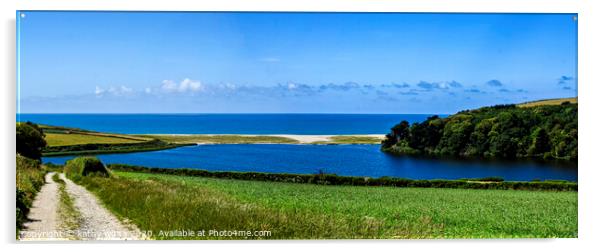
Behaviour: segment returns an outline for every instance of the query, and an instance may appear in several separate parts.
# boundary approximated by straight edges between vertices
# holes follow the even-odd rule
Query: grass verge
[[[27,158],[17,154],[16,159],[16,227],[17,235],[27,220],[27,215],[32,205],[35,196],[39,191],[45,182],[44,178],[46,171],[42,169],[39,161]]]
[[[577,192],[563,192],[498,190],[469,190],[463,189],[330,186],[302,184],[232,180],[143,173],[115,172],[114,178],[86,177],[80,182],[99,197],[108,208],[117,214],[130,220],[142,230],[152,231],[152,238],[159,239],[307,239],[340,238],[502,238],[515,237],[577,237]],[[220,237],[173,237],[160,235],[162,230],[270,230],[270,236]]]
[[[60,178],[58,173],[55,173],[52,177],[53,181],[59,185],[59,200],[58,215],[60,216],[61,224],[61,228],[64,230],[74,230],[79,229],[81,221],[81,215],[76,208],[72,199],[69,194],[66,190],[66,183]],[[71,236],[70,239],[73,239],[77,236]]]

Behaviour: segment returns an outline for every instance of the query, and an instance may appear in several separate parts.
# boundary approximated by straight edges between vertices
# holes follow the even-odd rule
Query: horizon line
[[[153,112],[149,113],[143,112],[126,112],[122,113],[100,112],[72,112],[58,113],[54,112],[50,113],[34,112],[29,112],[23,113],[15,113],[16,115],[31,114],[56,115],[171,115],[175,114],[190,115],[220,115],[224,114],[239,115],[253,115],[272,114],[276,115],[281,114],[317,115],[385,115],[448,115],[451,113],[349,113],[327,112],[248,112],[222,112],[224,113],[216,112]]]

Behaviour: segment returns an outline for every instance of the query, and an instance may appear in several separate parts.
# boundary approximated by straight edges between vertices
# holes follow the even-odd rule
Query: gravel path
[[[61,172],[60,176],[66,183],[66,190],[72,198],[75,206],[79,211],[81,215],[80,227],[74,233],[77,238],[84,240],[136,240],[141,239],[140,233],[134,225],[123,225],[117,218],[101,205],[94,195],[81,186],[76,184],[67,178]]]
[[[29,221],[24,223],[24,227],[19,234],[19,239],[25,241],[71,240],[75,239],[84,240],[136,240],[145,238],[133,224],[124,224],[100,204],[96,197],[83,187],[74,183],[68,179],[61,172],[59,176],[65,183],[65,188],[73,202],[74,206],[81,216],[80,219],[75,221],[79,223],[79,227],[75,230],[66,230],[64,226],[59,213],[60,203],[60,186],[52,178],[55,172],[48,172],[45,177],[45,183],[37,194],[32,204],[28,217]]]
[[[29,222],[24,223],[24,228],[19,235],[20,240],[65,240],[59,226],[60,226],[60,222],[58,214],[59,190],[58,184],[51,179],[55,172],[50,172],[46,174],[45,179],[46,184],[43,185],[41,189],[37,194],[32,204],[32,206],[28,215]]]

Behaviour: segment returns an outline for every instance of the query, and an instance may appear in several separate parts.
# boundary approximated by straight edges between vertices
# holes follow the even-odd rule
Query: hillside
[[[574,97],[570,98],[564,98],[552,99],[548,99],[533,101],[517,104],[518,107],[529,107],[547,105],[559,105],[565,102],[573,103],[576,104],[578,103],[577,98],[578,97]]]
[[[507,159],[528,157],[551,159],[576,160],[578,155],[577,144],[577,116],[578,104],[565,101],[558,105],[545,105],[557,103],[561,100],[549,100],[515,105],[499,105],[472,110],[462,111],[446,118],[441,118],[433,116],[422,122],[410,125],[407,121],[403,121],[393,127],[382,144],[382,150],[393,154],[406,155],[422,155],[468,157],[503,158]]]

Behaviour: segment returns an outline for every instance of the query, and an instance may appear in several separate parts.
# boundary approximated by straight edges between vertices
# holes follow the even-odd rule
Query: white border
[[[138,0],[2,0],[0,11],[2,18],[1,75],[3,79],[0,102],[2,101],[1,145],[0,149],[2,177],[2,231],[0,237],[5,244],[3,251],[20,250],[103,251],[120,248],[150,251],[181,251],[193,249],[222,250],[227,249],[245,251],[249,250],[272,251],[292,250],[297,251],[319,250],[342,251],[383,251],[387,250],[404,251],[422,251],[427,250],[446,251],[526,251],[564,251],[587,250],[600,247],[601,201],[599,196],[602,168],[596,159],[601,142],[599,126],[600,122],[600,92],[602,68],[600,48],[601,44],[602,16],[599,1],[569,0],[375,0],[350,0],[296,1],[272,0],[255,1],[245,0],[227,0],[202,2],[191,0],[176,0],[162,1]],[[579,14],[579,101],[580,105],[579,120],[580,149],[579,168],[579,239],[458,240],[344,241],[280,241],[260,242],[256,241],[218,242],[213,241],[195,242],[150,242],[134,244],[136,248],[131,248],[121,243],[60,245],[36,244],[14,244],[14,211],[11,207],[14,203],[14,158],[15,148],[14,127],[16,100],[15,73],[15,20],[16,10],[134,10],[157,11],[338,11],[361,12],[499,12],[544,13],[555,12]]]

